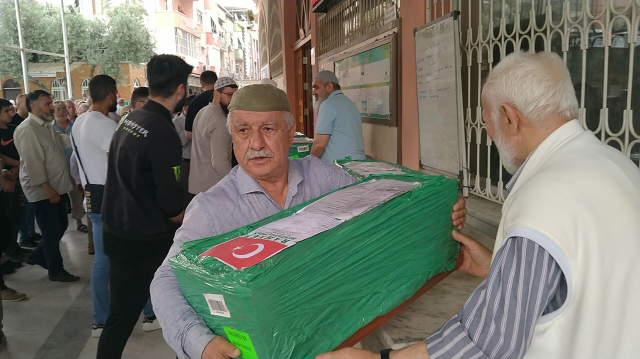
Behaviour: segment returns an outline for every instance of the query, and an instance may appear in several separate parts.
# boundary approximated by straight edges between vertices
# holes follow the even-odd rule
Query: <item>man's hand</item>
[[[14,178],[11,178],[11,176],[7,177],[3,177],[2,179],[3,191],[7,193],[13,193],[15,190],[15,186],[16,182]]]
[[[488,274],[491,263],[492,253],[490,250],[479,242],[454,230],[453,229],[452,234],[454,239],[461,243],[460,254],[463,258],[463,262],[461,268],[459,269],[481,278],[486,278]]]
[[[381,355],[378,353],[374,353],[364,350],[352,348],[345,348],[340,350],[322,354],[316,357],[316,359],[380,359]],[[428,359],[430,358],[425,340],[423,341],[397,351],[391,351],[389,354],[390,359]]]
[[[4,172],[2,177],[0,177],[0,181],[2,182],[2,191],[9,193],[11,193],[15,190],[16,186],[16,181],[7,173],[5,176]]]
[[[460,195],[458,202],[454,205],[453,210],[452,218],[453,226],[458,228],[458,230],[462,230],[464,226],[464,223],[466,219],[467,210],[466,209],[466,200]]]
[[[82,184],[77,184],[77,187],[78,191],[84,195],[84,190]]]
[[[192,141],[192,132],[190,131],[185,131],[185,137],[190,141]]]
[[[353,348],[345,348],[339,350],[318,355],[315,359],[380,359],[380,354],[364,350]]]
[[[48,182],[44,182],[41,186],[45,192],[46,195],[49,199],[52,204],[57,204],[60,200],[60,196],[58,192],[54,189],[51,186]]]
[[[223,359],[236,358],[240,356],[241,352],[240,350],[221,336],[216,336],[208,343],[204,350],[202,354],[201,359]]]

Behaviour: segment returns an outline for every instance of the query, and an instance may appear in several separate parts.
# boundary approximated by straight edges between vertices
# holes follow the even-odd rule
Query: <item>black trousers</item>
[[[36,215],[36,220],[42,233],[41,241],[28,257],[31,260],[38,263],[42,263],[47,265],[49,275],[53,275],[63,269],[63,261],[59,247],[59,243],[63,236],[68,226],[68,214],[70,210],[70,201],[67,193],[60,196],[60,200],[57,204],[52,204],[49,199],[36,202],[34,204]]]
[[[149,297],[150,285],[156,270],[162,264],[172,244],[174,232],[161,235],[155,240],[132,240],[104,231],[104,252],[109,257],[110,271],[110,288],[111,300],[109,314],[106,324],[99,341],[97,353],[97,359],[117,359],[121,357],[129,337]]]
[[[19,185],[16,185],[15,192],[1,192],[2,198],[2,205],[0,208],[6,217],[6,223],[3,225],[7,226],[7,233],[8,237],[1,241],[0,247],[0,251],[9,255],[13,255],[21,250],[17,242],[18,238],[18,234],[23,212],[23,206],[24,196]]]

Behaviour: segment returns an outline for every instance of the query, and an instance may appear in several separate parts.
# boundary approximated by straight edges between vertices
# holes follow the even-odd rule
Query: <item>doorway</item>
[[[312,84],[311,45],[311,41],[309,39],[295,51],[294,57],[295,59],[295,77],[296,111],[297,115],[296,122],[296,130],[303,133],[310,138],[314,138],[315,126],[312,105]]]

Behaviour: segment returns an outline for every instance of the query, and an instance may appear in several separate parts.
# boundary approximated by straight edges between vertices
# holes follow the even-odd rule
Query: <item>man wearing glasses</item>
[[[231,137],[226,126],[229,104],[238,87],[235,81],[228,77],[220,77],[214,85],[214,98],[212,103],[202,109],[197,115],[194,121],[192,136],[191,169],[189,180],[189,193],[193,195],[206,191],[214,185],[231,171],[232,146]]]

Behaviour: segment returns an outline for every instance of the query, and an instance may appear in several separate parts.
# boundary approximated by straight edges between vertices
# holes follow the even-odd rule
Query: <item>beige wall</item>
[[[390,162],[397,163],[397,142],[398,128],[375,124],[363,123],[363,131],[365,146],[365,154],[376,159]]]

